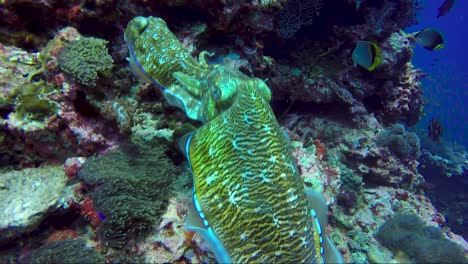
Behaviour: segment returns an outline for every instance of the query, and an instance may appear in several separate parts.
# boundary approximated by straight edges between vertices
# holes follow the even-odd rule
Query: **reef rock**
[[[41,168],[27,169],[19,171],[11,171],[0,175],[0,210],[2,213],[0,220],[0,244],[12,239],[20,235],[34,230],[49,213],[60,206],[65,199],[61,199],[65,191],[67,177],[64,172],[61,166],[50,166]]]

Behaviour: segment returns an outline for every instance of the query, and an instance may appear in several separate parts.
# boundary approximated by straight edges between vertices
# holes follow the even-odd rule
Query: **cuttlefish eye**
[[[145,31],[149,24],[148,19],[144,17],[138,16],[140,17],[136,17],[130,21],[124,35],[124,38],[127,43],[133,42]]]
[[[148,19],[144,17],[139,16],[134,19],[134,24],[132,25],[134,29],[138,34],[138,35],[142,34],[144,30],[148,27]]]

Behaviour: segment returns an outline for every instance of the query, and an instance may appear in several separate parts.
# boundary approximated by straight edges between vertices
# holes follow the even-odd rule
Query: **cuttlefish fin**
[[[191,231],[196,231],[207,244],[213,253],[218,263],[233,263],[227,251],[222,243],[216,235],[204,213],[200,204],[199,200],[197,196],[196,188],[194,182],[193,198],[193,202],[189,204],[188,212],[185,223],[186,228]],[[192,137],[197,131],[188,133],[181,137],[178,141],[178,145],[180,149],[184,154],[187,158],[187,159],[191,169],[192,167],[190,156],[190,148],[198,146],[191,146]],[[191,130],[188,127],[187,130]]]
[[[317,251],[321,253],[323,259],[322,259],[325,264],[332,263],[344,263],[344,259],[339,251],[327,235],[323,232],[324,228],[328,225],[328,208],[325,200],[321,194],[314,191],[310,188],[306,188],[306,194],[312,209],[311,213],[314,219],[316,225],[317,231],[318,236],[321,236],[316,240],[320,240],[320,248],[317,248]]]
[[[197,200],[195,193],[194,195],[194,201],[191,205],[188,210],[188,214],[186,218],[186,228],[191,231],[196,231],[208,246],[211,250],[214,255],[217,262],[220,263],[233,263],[227,251],[212,229],[209,225],[208,220],[204,219],[204,215],[199,208],[199,204]]]
[[[341,254],[334,244],[332,243],[331,239],[327,236],[325,234],[324,239],[324,245],[325,256],[324,254],[325,263],[345,263],[343,258]]]

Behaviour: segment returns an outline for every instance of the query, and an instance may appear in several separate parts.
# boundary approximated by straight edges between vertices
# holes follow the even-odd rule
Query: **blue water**
[[[467,108],[468,96],[468,1],[464,0],[458,0],[453,8],[449,13],[442,17],[436,18],[438,12],[437,9],[445,0],[425,0],[424,9],[419,12],[419,25],[406,29],[406,33],[420,30],[426,27],[431,27],[440,30],[443,34],[445,38],[445,47],[441,50],[432,52],[424,49],[420,46],[416,47],[413,63],[417,68],[421,68],[428,76],[422,80],[424,96],[426,101],[424,109],[425,114],[417,126],[426,129],[431,118],[436,117],[441,121],[444,128],[444,134],[443,138],[447,141],[462,145],[468,148]]]

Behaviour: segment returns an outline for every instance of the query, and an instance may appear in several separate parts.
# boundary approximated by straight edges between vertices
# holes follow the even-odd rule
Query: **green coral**
[[[400,214],[389,220],[380,227],[376,236],[379,241],[385,246],[393,250],[400,250],[404,252],[413,260],[417,263],[467,263],[463,250],[460,246],[444,237],[443,233],[438,227],[428,226],[415,214]]]
[[[155,225],[165,209],[172,190],[171,185],[174,179],[174,171],[173,166],[165,155],[163,147],[157,147],[128,145],[102,156],[88,159],[78,174],[83,181],[92,186],[91,195],[95,209],[105,218],[97,231],[103,244],[115,248],[122,248],[129,243],[140,238]]]
[[[98,73],[104,73],[113,68],[113,59],[109,54],[106,46],[108,42],[102,39],[90,37],[82,37],[74,41],[65,44],[63,51],[59,55],[58,60],[60,68],[65,72],[70,75],[80,83],[89,86],[95,86],[98,78]]]
[[[43,246],[20,258],[20,263],[29,263],[27,264],[36,263],[104,263],[104,258],[97,252],[93,249],[87,246],[85,240],[59,240]]]
[[[47,98],[53,93],[56,92],[56,87],[41,80],[42,81],[27,83],[18,87],[7,97],[2,100],[5,103],[9,103],[15,105],[15,118],[27,121],[42,121],[46,118],[55,113],[58,107],[57,103]]]

